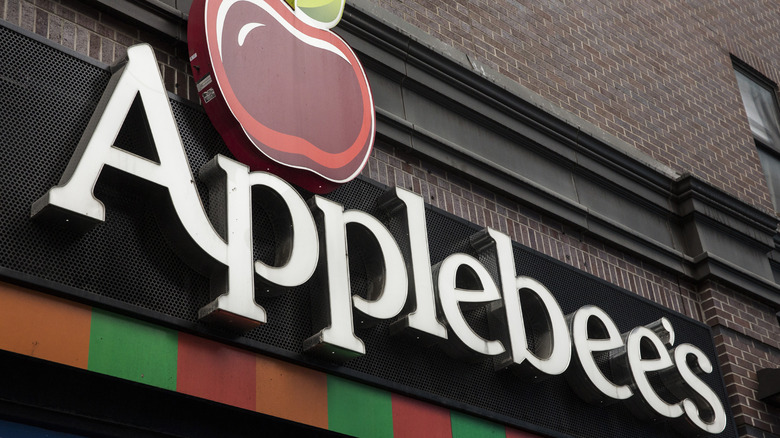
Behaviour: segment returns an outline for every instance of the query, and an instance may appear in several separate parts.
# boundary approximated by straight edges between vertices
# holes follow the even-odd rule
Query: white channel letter
[[[481,355],[494,356],[506,352],[503,344],[497,340],[486,340],[476,333],[465,319],[460,306],[461,302],[466,305],[478,303],[486,304],[500,300],[501,296],[495,283],[486,269],[478,260],[468,254],[456,253],[446,258],[434,268],[438,295],[441,309],[451,330],[455,336],[450,336],[447,343],[451,348],[446,350],[451,354],[468,358],[469,354],[460,354],[458,343],[465,345],[468,349]],[[465,278],[469,284],[467,288],[458,286],[458,278]],[[459,274],[460,269],[464,271]]]
[[[244,265],[252,265],[250,249],[248,260],[244,258],[246,251],[234,238],[228,245],[214,229],[203,209],[152,49],[147,43],[127,48],[128,61],[115,71],[59,183],[32,205],[31,215],[58,221],[61,225],[85,230],[94,225],[105,220],[105,206],[93,195],[93,188],[104,166],[108,166],[150,182],[167,192],[170,203],[162,206],[161,214],[172,212],[160,220],[161,226],[169,234],[175,249],[187,262],[200,269],[209,269],[213,285],[218,291],[231,278],[246,270]],[[140,96],[152,138],[159,160],[159,164],[113,146],[136,96]],[[240,301],[253,304],[232,309],[236,312],[227,320],[236,322],[238,329],[248,329],[265,322],[265,311],[253,302],[254,291],[251,279],[230,282],[230,294]],[[245,166],[222,157],[218,163],[229,179],[242,179],[249,172]],[[235,180],[227,184],[238,184]],[[236,200],[239,204],[246,201]]]
[[[507,364],[504,360],[495,364],[500,368],[508,366],[516,373],[522,376],[538,378],[561,374],[568,368],[571,358],[571,342],[566,321],[560,306],[549,290],[534,278],[516,275],[511,237],[493,229],[487,228],[486,232],[494,241],[497,256],[503,301],[502,305],[491,308],[491,313],[500,313],[491,319],[494,323],[499,321],[505,324],[505,328],[499,333],[506,333],[512,361]],[[536,345],[534,349],[529,348],[528,335],[526,328],[526,317],[530,327],[535,327]]]
[[[618,385],[609,380],[603,373],[596,363],[593,353],[607,352],[623,347],[624,343],[618,328],[610,316],[599,307],[591,305],[585,305],[567,318],[572,339],[573,349],[573,363],[566,372],[566,376],[572,390],[589,403],[600,403],[628,399],[633,393],[628,385]]]
[[[356,210],[342,210],[344,206],[316,195],[309,203],[319,223],[321,260],[324,265],[327,302],[324,306],[315,304],[311,314],[326,312],[324,320],[329,321],[329,325],[304,342],[304,350],[324,354],[336,359],[345,359],[365,354],[365,344],[355,335],[352,308],[357,310],[356,321],[359,325],[368,327],[380,320],[393,318],[399,314],[405,305],[408,293],[408,278],[402,254],[398,245],[389,231],[380,221],[367,213]],[[367,299],[353,294],[350,283],[347,225],[359,233],[360,243],[366,246],[372,239],[376,243],[367,254],[373,261],[365,264],[374,271],[369,274],[369,287]]]
[[[222,271],[222,275],[213,275],[211,280],[212,292],[217,298],[200,309],[197,316],[202,320],[244,330],[248,330],[258,325],[257,321],[266,322],[265,310],[254,302],[253,249],[251,207],[251,193],[249,183],[250,174],[247,166],[221,155],[217,155],[202,167],[198,175],[215,190],[210,190],[211,196],[222,197],[223,202],[211,202],[211,205],[224,205],[224,211],[213,211],[214,215],[222,216],[225,228],[227,261],[228,269]],[[187,230],[191,234],[198,230]]]
[[[414,300],[414,308],[411,312],[392,324],[391,328],[411,331],[412,336],[429,340],[447,339],[447,333],[446,326],[436,318],[436,302],[433,283],[426,223],[424,202],[422,197],[402,188],[394,187],[384,194],[380,201],[380,208],[384,209],[389,215],[403,215],[410,247],[410,258],[407,262],[407,271],[412,273],[410,285],[410,298]]]
[[[633,392],[638,392],[637,397],[632,397],[626,400],[627,405],[638,418],[651,419],[658,416],[669,418],[676,418],[683,414],[683,409],[681,403],[669,403],[661,398],[653,387],[648,377],[648,373],[665,371],[675,366],[671,357],[662,340],[656,332],[647,327],[640,326],[633,329],[628,333],[626,341],[626,356],[631,377],[631,384]],[[643,351],[659,357],[656,358],[643,358]]]
[[[697,428],[711,434],[719,434],[725,429],[727,421],[725,410],[720,400],[713,390],[704,383],[696,374],[703,373],[709,374],[713,371],[713,367],[706,355],[698,347],[685,343],[674,348],[671,355],[676,365],[678,374],[681,382],[671,382],[673,392],[681,391],[688,394],[681,396],[683,409],[685,413],[685,421],[680,421],[674,424],[684,432]],[[692,369],[688,361],[690,355],[694,360]],[[689,394],[692,389],[693,394]]]

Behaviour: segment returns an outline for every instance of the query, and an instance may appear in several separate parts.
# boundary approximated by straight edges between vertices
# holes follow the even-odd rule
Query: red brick
[[[22,1],[21,6],[21,17],[20,26],[24,29],[29,31],[34,32],[35,28],[35,22],[36,18],[35,15],[35,9],[33,5]]]
[[[80,13],[76,13],[76,23],[81,26],[85,28],[93,31],[96,29],[97,23],[96,19],[87,15]]]
[[[101,49],[101,39],[98,35],[93,33],[89,33],[89,56],[95,59],[100,59]]]
[[[11,23],[18,25],[20,22],[20,17],[21,7],[20,0],[6,0],[5,9],[5,13],[4,18]]]
[[[39,8],[45,11],[54,13],[55,11],[55,3],[51,0],[35,0],[35,5]]]
[[[89,55],[89,42],[90,36],[89,32],[85,29],[81,27],[76,27],[75,50],[79,53],[85,55]]]

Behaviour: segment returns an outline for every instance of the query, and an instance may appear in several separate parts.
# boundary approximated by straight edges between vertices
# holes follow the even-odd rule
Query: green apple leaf
[[[344,9],[346,0],[287,0],[288,2],[294,2],[294,9],[297,17],[309,25],[322,29],[329,29],[335,27],[341,19]]]

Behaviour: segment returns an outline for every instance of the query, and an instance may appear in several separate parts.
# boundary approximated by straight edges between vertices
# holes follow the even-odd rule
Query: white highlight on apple
[[[278,22],[297,39],[306,44],[332,53],[342,58],[351,65],[350,60],[338,50],[339,49],[327,42],[305,34],[290,24],[274,9],[264,1],[260,0],[229,0],[223,2],[220,6],[217,15],[217,43],[221,58],[222,56],[222,35],[226,16],[231,7],[238,3],[243,2],[249,3],[258,6],[264,10]],[[239,42],[242,36],[239,33]]]
[[[255,28],[265,26],[265,24],[259,23],[248,23],[243,26],[240,30],[238,36],[238,40],[239,46],[243,46],[248,33],[255,29]]]

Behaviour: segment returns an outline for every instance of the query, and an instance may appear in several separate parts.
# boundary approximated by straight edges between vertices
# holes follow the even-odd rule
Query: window
[[[735,72],[743,103],[746,111],[770,192],[776,211],[780,211],[780,118],[776,96],[776,88],[775,84],[735,59]]]

